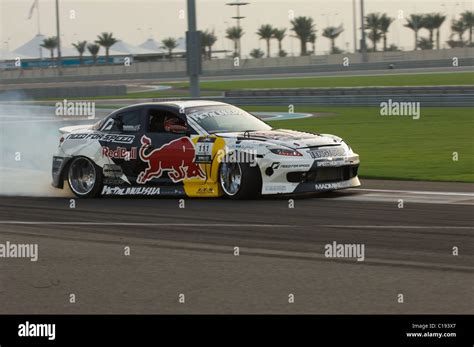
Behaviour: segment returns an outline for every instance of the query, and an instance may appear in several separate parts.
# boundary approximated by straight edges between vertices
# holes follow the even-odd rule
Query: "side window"
[[[136,132],[140,131],[141,127],[141,110],[135,110],[131,111],[123,112],[115,116],[110,116],[103,120],[100,129],[101,131],[110,132]]]
[[[121,126],[123,132],[136,132],[140,131],[141,125],[141,110],[135,110],[131,111],[125,112],[118,114],[118,115],[117,119],[121,121],[121,125],[120,122],[116,122],[116,127],[117,125]]]
[[[148,131],[152,133],[162,133],[185,134],[189,131],[185,121],[176,114],[172,112],[164,110],[155,109],[151,109],[148,113],[147,117]]]

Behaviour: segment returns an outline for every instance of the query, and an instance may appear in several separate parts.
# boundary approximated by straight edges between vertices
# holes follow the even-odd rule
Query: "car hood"
[[[310,147],[325,146],[338,145],[340,141],[338,138],[327,134],[315,134],[304,132],[280,129],[275,130],[263,131],[237,132],[227,133],[217,133],[216,136],[236,138],[242,141],[261,141],[267,144],[287,147],[295,149],[298,149]]]
[[[95,124],[89,124],[87,125],[80,125],[68,126],[60,128],[59,131],[62,134],[68,134],[74,132],[78,132],[86,130],[91,130],[94,125]]]

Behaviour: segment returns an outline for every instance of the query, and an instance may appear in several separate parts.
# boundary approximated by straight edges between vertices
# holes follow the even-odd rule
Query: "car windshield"
[[[270,130],[271,127],[256,117],[245,111],[237,107],[230,105],[220,105],[216,106],[205,106],[190,108],[186,108],[186,114],[189,122],[195,122],[202,128],[209,133],[228,132],[254,131],[261,130]]]

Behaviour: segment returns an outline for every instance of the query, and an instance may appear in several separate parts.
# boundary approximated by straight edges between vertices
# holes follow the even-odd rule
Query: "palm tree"
[[[76,43],[72,43],[72,46],[78,51],[80,59],[80,65],[84,64],[83,63],[83,55],[86,49],[87,41],[79,41]]]
[[[282,48],[282,40],[285,38],[286,34],[286,28],[279,29],[275,28],[273,31],[273,38],[275,38],[278,42],[279,57],[280,56],[281,56],[283,51]]]
[[[418,34],[419,30],[423,27],[423,15],[415,14],[411,14],[409,18],[408,17],[407,22],[404,26],[409,28],[414,31],[415,37],[415,46],[414,50],[417,50],[418,46]]]
[[[299,38],[301,45],[301,56],[307,55],[307,51],[306,44],[308,41],[310,36],[315,30],[315,26],[312,18],[303,16],[299,16],[291,20],[292,28],[291,30],[295,32],[296,36]]]
[[[369,13],[365,18],[365,26],[369,31],[369,39],[372,41],[373,45],[373,52],[377,51],[377,42],[382,38],[382,34],[380,32],[380,25],[381,27],[380,18],[380,14],[378,13]]]
[[[473,38],[474,18],[474,11],[466,11],[461,14],[461,20],[462,20],[469,31],[469,42],[471,46],[473,42]]]
[[[41,44],[39,45],[42,47],[48,50],[50,50],[51,58],[52,62],[54,59],[54,49],[56,49],[58,45],[58,42],[56,37],[48,37],[50,38],[45,38]]]
[[[343,30],[342,27],[328,27],[324,29],[323,32],[322,36],[326,37],[326,38],[330,39],[331,43],[331,52],[332,54],[337,52],[335,45],[335,41],[337,37],[341,34]]]
[[[433,20],[435,25],[436,31],[436,47],[439,51],[440,47],[440,29],[446,18],[447,17],[439,13],[436,14],[434,14]]]
[[[434,32],[436,28],[437,30],[437,21],[436,14],[427,14],[423,16],[423,27],[427,29],[429,32],[429,40],[431,43],[430,47],[433,47],[434,37]],[[430,48],[425,47],[424,49],[430,49]],[[421,41],[420,39],[419,44]],[[419,47],[422,49],[424,48]]]
[[[308,43],[309,41],[312,45],[312,53],[313,55],[317,54],[315,53],[316,37],[316,32],[314,32],[309,36]]]
[[[204,50],[204,55],[206,55],[206,47],[208,48],[207,55],[207,56],[210,60],[212,57],[212,47],[215,43],[217,41],[217,37],[214,33],[214,31],[210,32],[207,30],[202,33],[201,43]]]
[[[265,54],[262,50],[258,49],[254,49],[250,52],[250,56],[253,58],[257,58],[255,59],[262,58]]]
[[[380,28],[381,34],[382,32],[383,42],[383,50],[386,51],[387,49],[387,36],[388,30],[391,24],[394,20],[393,18],[389,17],[384,13],[385,14],[382,14],[379,20]]]
[[[227,28],[226,33],[226,38],[227,38],[233,41],[234,45],[234,57],[238,57],[240,52],[239,51],[238,43],[241,38],[244,34],[244,33],[241,27],[233,26],[235,27],[231,27]]]
[[[266,25],[263,25],[258,29],[257,34],[260,38],[266,41],[267,51],[267,57],[270,57],[270,41],[273,37],[274,32],[274,28],[269,24],[264,24]]]
[[[452,22],[451,29],[454,33],[458,34],[460,44],[464,42],[463,37],[464,33],[468,28],[464,21],[460,20],[453,20]]]
[[[111,33],[104,32],[99,35],[98,36],[96,41],[94,42],[105,48],[106,54],[106,64],[110,63],[109,62],[109,48],[119,41],[115,38],[114,38],[112,33]]]
[[[426,38],[422,37],[424,38],[420,38],[418,42],[418,47],[422,50],[429,50],[433,49],[433,43],[431,39],[430,38]]]
[[[170,37],[162,40],[162,41],[163,46],[161,47],[168,50],[168,56],[171,61],[172,58],[172,51],[176,48],[178,47],[177,41],[174,38]]]
[[[92,55],[93,59],[93,64],[95,65],[97,61],[97,59],[98,53],[100,49],[100,45],[96,44],[88,44],[87,47],[88,50],[91,55]]]

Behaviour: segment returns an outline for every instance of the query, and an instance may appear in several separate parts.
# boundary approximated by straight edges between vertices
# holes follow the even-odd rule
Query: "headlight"
[[[295,150],[286,148],[270,148],[269,150],[273,153],[278,155],[287,156],[301,156],[303,155],[299,152]]]
[[[352,151],[352,150],[350,146],[344,141],[341,141],[341,144],[347,153],[353,152]]]

